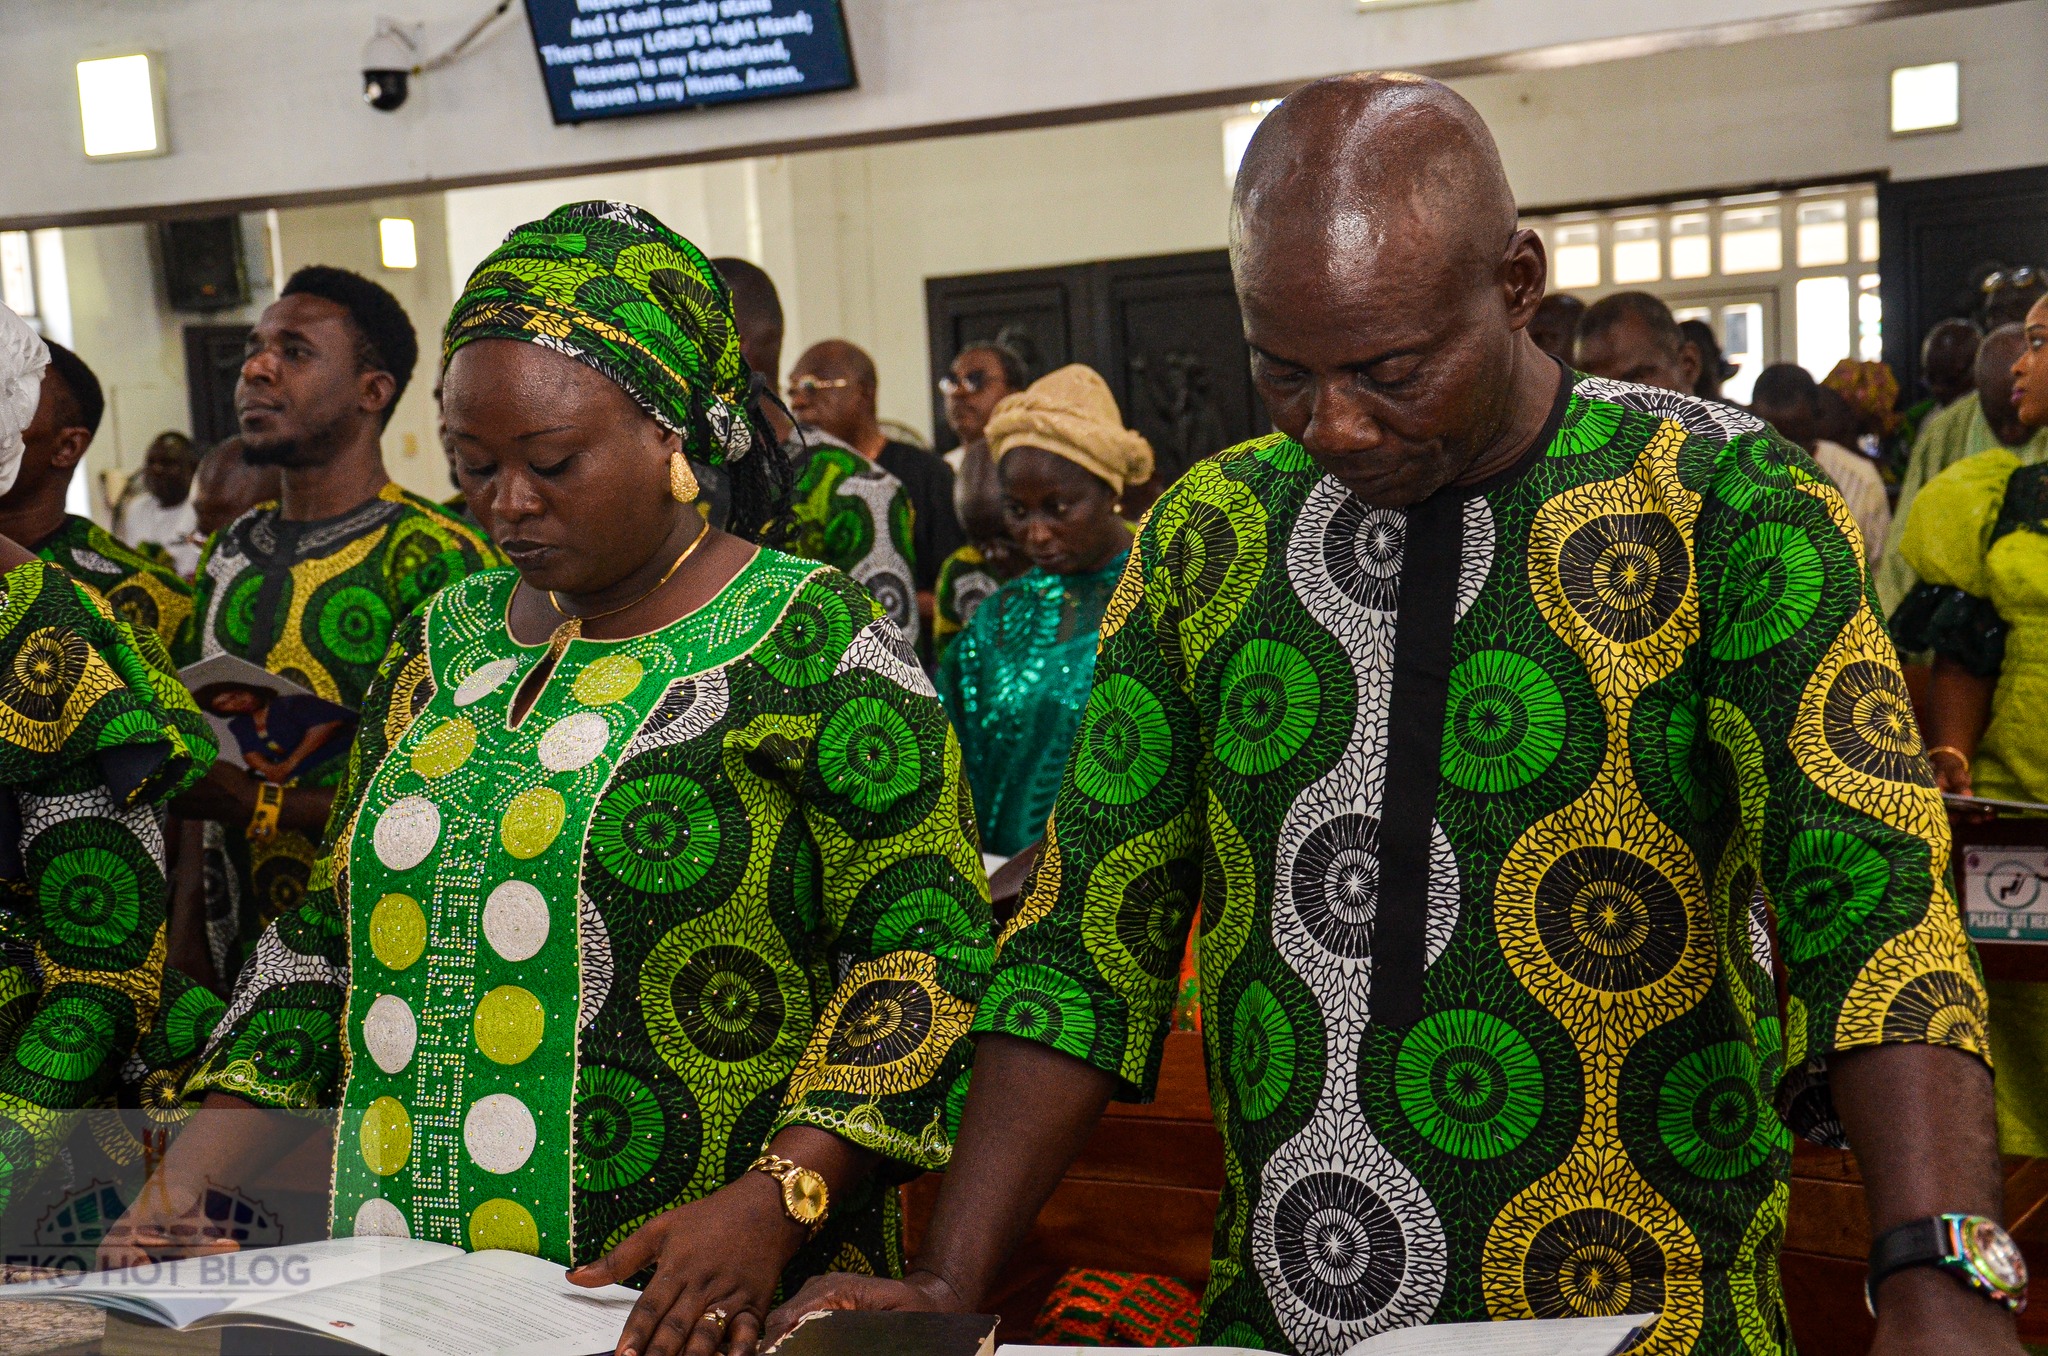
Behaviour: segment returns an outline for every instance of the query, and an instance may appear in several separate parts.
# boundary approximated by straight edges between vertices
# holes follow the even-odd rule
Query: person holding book
[[[1278,431],[1196,465],[1151,510],[1103,623],[1093,688],[1030,890],[1001,938],[952,1165],[906,1280],[835,1276],[806,1287],[770,1326],[816,1306],[974,1309],[1112,1096],[1143,1098],[1155,1083],[1183,944],[1196,923],[1203,1034],[1225,1171],[1202,1337],[1213,1344],[1332,1356],[1375,1334],[1418,1324],[1659,1312],[1651,1356],[1782,1352],[1791,1340],[1778,1274],[1793,1131],[1855,1149],[1873,1230],[1876,1353],[2020,1352],[2012,1317],[2026,1280],[2018,1248],[2004,1232],[1983,988],[1948,880],[1949,830],[1842,499],[1805,456],[1749,414],[1678,393],[1570,373],[1527,335],[1548,271],[1477,110],[1445,85],[1408,74],[1365,74],[1315,81],[1287,98],[1255,132],[1234,186],[1231,258],[1257,387]]]
[[[1002,479],[1006,527],[1035,567],[1008,583],[982,604],[940,664],[938,686],[960,740],[986,851],[1007,858],[1040,840],[1082,719],[1102,620],[1133,540],[1118,510],[1124,488],[1151,478],[1153,451],[1143,436],[1125,427],[1113,393],[1095,370],[1076,363],[1057,370],[999,404],[987,425],[988,448]]]
[[[67,1126],[53,1113],[107,1103],[114,1095],[125,1065],[157,1035],[177,1031],[183,1050],[154,1050],[154,1067],[198,1049],[187,1016],[217,1010],[217,999],[165,978],[165,801],[201,776],[216,752],[211,731],[176,678],[156,633],[128,625],[99,593],[0,534],[0,726],[0,1208],[30,1209],[27,1186],[57,1155]],[[18,315],[0,305],[0,495],[13,486],[26,454],[25,431],[47,432],[51,399],[50,350]]]
[[[219,654],[232,655],[289,678],[324,700],[357,711],[398,625],[440,587],[503,560],[478,528],[392,482],[383,463],[380,436],[412,376],[418,351],[414,328],[397,300],[377,283],[345,270],[311,265],[293,274],[251,332],[235,395],[245,464],[279,469],[281,495],[247,511],[212,536],[200,562],[194,614],[174,651],[182,667]],[[207,823],[208,889],[208,917],[226,922],[211,937],[215,970],[229,984],[268,922],[297,906],[307,889],[342,764],[328,759],[277,787],[225,763],[179,803],[179,813]]]
[[[401,1234],[473,1249],[510,1248],[574,1266],[579,1285],[653,1274],[620,1347],[647,1356],[749,1343],[779,1286],[837,1266],[887,1272],[900,1265],[896,1181],[946,1164],[972,1012],[992,957],[988,900],[957,741],[901,634],[869,593],[835,570],[754,544],[786,516],[791,471],[754,406],[724,284],[697,249],[636,206],[592,201],[518,228],[475,270],[446,327],[444,412],[470,506],[516,568],[484,571],[452,584],[401,623],[369,694],[323,862],[304,903],[268,929],[192,1086],[211,1106],[340,1107],[331,1213],[335,1235]],[[253,1146],[212,1125],[184,1136],[164,1167],[167,1192],[262,1160]],[[690,455],[729,470],[735,532],[712,529],[695,510]],[[121,1232],[123,1250],[159,1222],[138,1216]]]

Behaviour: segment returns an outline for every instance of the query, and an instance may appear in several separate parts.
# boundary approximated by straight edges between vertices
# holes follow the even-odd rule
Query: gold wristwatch
[[[826,1182],[820,1174],[772,1153],[763,1155],[750,1165],[748,1171],[759,1171],[778,1181],[781,1187],[783,1208],[789,1219],[807,1229],[812,1238],[822,1229],[829,1211],[829,1195]]]

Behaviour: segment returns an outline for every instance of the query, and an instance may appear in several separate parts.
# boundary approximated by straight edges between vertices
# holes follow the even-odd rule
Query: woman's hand
[[[572,1284],[588,1287],[622,1283],[652,1263],[656,1271],[627,1321],[616,1356],[712,1356],[720,1351],[746,1356],[753,1352],[783,1269],[806,1240],[807,1232],[784,1213],[779,1183],[760,1172],[749,1172],[711,1195],[664,1212],[637,1230],[601,1258],[567,1273]]]
[[[1969,796],[1973,794],[1970,762],[1956,748],[1941,746],[1929,751],[1929,761],[1937,787],[1942,793]]]

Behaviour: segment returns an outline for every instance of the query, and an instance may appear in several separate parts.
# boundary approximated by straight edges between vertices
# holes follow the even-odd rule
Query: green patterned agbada
[[[102,594],[130,628],[154,632],[167,651],[175,646],[193,611],[193,588],[166,562],[127,545],[87,518],[68,513],[57,531],[34,548],[40,558],[61,567]]]
[[[503,559],[476,526],[393,484],[387,484],[378,496],[332,520],[288,521],[275,503],[257,506],[214,535],[200,561],[194,615],[177,651],[180,665],[225,652],[301,683],[316,696],[358,710],[397,624],[441,587],[480,568],[501,564]],[[319,848],[307,835],[284,828],[262,842],[251,842],[241,825],[207,824],[206,843],[216,869],[209,871],[208,934],[214,961],[222,976],[235,975],[265,926],[302,899]],[[341,779],[345,760],[329,756],[289,784],[333,788]]]
[[[62,1131],[56,1112],[111,1100],[123,1064],[154,1031],[157,1064],[194,1054],[218,1003],[183,998],[190,986],[175,984],[167,997],[163,804],[203,775],[215,752],[211,731],[176,678],[156,634],[124,625],[106,601],[53,566],[31,562],[0,575],[0,811],[0,1212],[26,1177],[50,1161]]]
[[[1790,1350],[1777,1266],[1788,1192],[1789,1132],[1837,1134],[1824,1077],[1829,1054],[1887,1042],[1923,1042],[1984,1055],[1985,995],[1946,880],[1949,838],[1892,648],[1871,606],[1844,503],[1807,457],[1745,413],[1639,386],[1573,377],[1527,457],[1493,481],[1400,510],[1371,509],[1280,435],[1199,462],[1153,509],[1105,619],[1094,687],[1033,889],[1006,934],[975,1027],[1044,1041],[1117,1076],[1127,1096],[1152,1085],[1183,941],[1200,904],[1198,954],[1210,1091],[1227,1155],[1203,1333],[1206,1342],[1332,1356],[1373,1333],[1422,1322],[1661,1312],[1645,1352],[1756,1356]],[[1772,975],[1774,951],[1791,984],[1783,1017]]]
[[[464,1247],[517,1249],[567,1264],[592,1260],[658,1214],[734,1181],[782,1126],[816,1125],[881,1155],[879,1179],[844,1202],[791,1264],[789,1282],[826,1269],[897,1272],[903,1263],[894,1182],[946,1163],[966,1081],[969,1021],[992,960],[988,898],[957,741],[900,632],[868,592],[837,571],[764,547],[706,605],[646,636],[571,640],[516,723],[511,706],[549,647],[514,641],[506,621],[518,574],[487,570],[450,587],[403,624],[370,698],[334,817],[333,847],[305,901],[268,931],[194,1083],[276,1107],[340,1103],[332,1224],[337,1235],[404,1234]],[[740,441],[715,442],[722,387],[650,333],[613,284],[642,287],[680,334],[706,296],[718,314],[687,346],[729,333],[729,301],[703,256],[636,208],[587,203],[515,232],[477,271],[450,324],[449,352],[476,337],[525,338],[610,372],[708,464],[722,464]],[[578,240],[577,292],[635,328],[535,298],[532,329],[509,330],[505,281],[555,259],[566,236]],[[675,365],[621,359],[659,347]],[[630,285],[601,266],[633,259]]]
[[[910,646],[918,645],[921,623],[909,560],[914,512],[903,486],[894,476],[852,450],[829,444],[808,445],[798,454],[792,511],[797,530],[791,553],[835,567],[871,591]]]

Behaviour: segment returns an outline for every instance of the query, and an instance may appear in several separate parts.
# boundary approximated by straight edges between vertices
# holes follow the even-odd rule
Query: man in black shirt
[[[954,510],[954,474],[939,456],[905,443],[888,439],[879,426],[876,401],[877,375],[871,356],[845,340],[828,340],[812,346],[798,360],[791,373],[788,404],[798,421],[832,435],[895,476],[905,488],[914,511],[912,568],[922,611],[930,617],[932,591],[944,560],[966,542]]]

